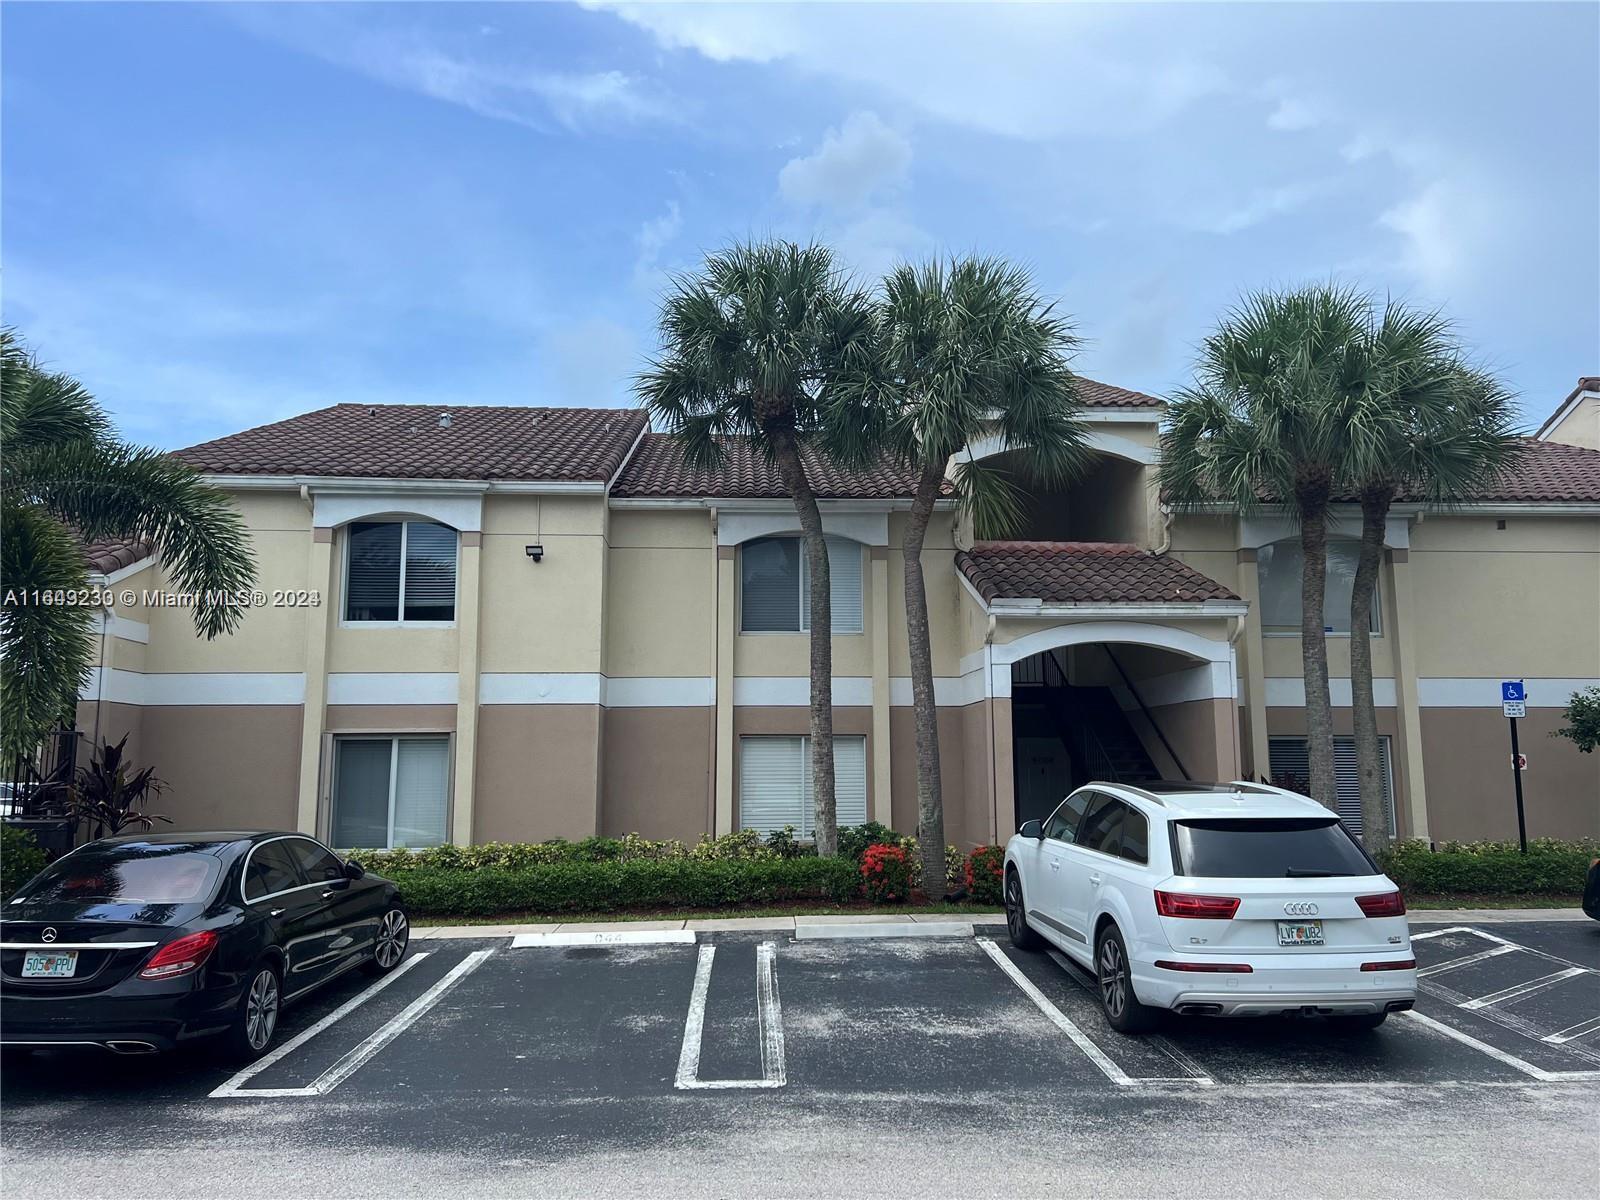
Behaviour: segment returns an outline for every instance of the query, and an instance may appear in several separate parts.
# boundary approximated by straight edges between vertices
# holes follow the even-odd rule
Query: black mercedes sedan
[[[346,862],[310,836],[279,832],[129,834],[89,843],[55,861],[0,907],[0,1040],[9,1055],[28,1047],[89,1043],[122,1053],[151,1053],[214,1034],[229,1055],[246,1060],[262,1055],[271,1043],[282,1006],[356,967],[387,974],[399,964],[407,949],[410,927],[395,884]]]

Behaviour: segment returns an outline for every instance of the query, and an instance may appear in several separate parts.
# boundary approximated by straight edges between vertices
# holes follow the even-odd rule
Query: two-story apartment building
[[[100,739],[130,734],[129,751],[170,783],[161,806],[183,826],[288,827],[317,832],[339,845],[424,845],[627,833],[689,839],[742,827],[809,829],[807,589],[794,512],[771,466],[735,439],[720,470],[693,470],[637,410],[339,405],[178,452],[236,498],[253,540],[262,594],[235,635],[202,642],[146,547],[91,547],[94,570],[121,598],[102,622],[100,664],[80,707],[79,729]],[[1014,541],[976,543],[949,501],[936,513],[925,550],[949,837],[961,845],[1000,840],[1084,778],[1304,776],[1298,548],[1289,519],[1272,513],[1173,515],[1155,486],[1162,401],[1085,379],[1081,389],[1097,465],[1069,489],[1033,495],[1027,529]],[[1401,502],[1390,520],[1374,633],[1376,690],[1396,832],[1438,839],[1514,836],[1512,776],[1497,681],[1525,677],[1528,822],[1531,835],[1600,835],[1600,758],[1549,736],[1571,691],[1600,681],[1600,451],[1592,443],[1600,397],[1581,386],[1533,440],[1521,469],[1444,514]],[[831,542],[839,820],[915,828],[915,760],[900,546],[912,480],[892,467],[847,472],[814,456],[807,462]],[[1356,513],[1338,513],[1327,597],[1343,802],[1356,821],[1346,634]],[[1007,452],[983,441],[967,449],[978,458]]]

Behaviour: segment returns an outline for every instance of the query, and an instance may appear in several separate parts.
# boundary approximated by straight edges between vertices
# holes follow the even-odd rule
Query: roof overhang
[[[201,476],[209,483],[224,490],[261,491],[301,490],[349,493],[446,493],[479,494],[483,493],[571,495],[604,495],[609,485],[607,481],[434,479],[409,477],[397,478],[254,474],[208,474]]]
[[[987,602],[965,574],[958,571],[956,575],[961,586],[985,614],[1000,619],[1044,619],[1099,620],[1107,619],[1168,621],[1241,618],[1247,615],[1249,606],[1247,601],[1213,600],[1190,602],[1046,602],[1038,598],[999,597]]]

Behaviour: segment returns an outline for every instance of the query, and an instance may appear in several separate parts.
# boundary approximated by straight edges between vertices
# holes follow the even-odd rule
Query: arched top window
[[[1260,547],[1258,551],[1261,620],[1265,634],[1297,635],[1301,627],[1301,589],[1303,557],[1299,538],[1291,538]],[[1349,539],[1329,539],[1327,547],[1327,568],[1324,592],[1324,622],[1327,633],[1347,635],[1350,631],[1350,606],[1360,543]],[[1379,598],[1375,588],[1370,630],[1380,633]]]
[[[344,621],[353,623],[448,624],[455,620],[458,531],[449,526],[425,520],[394,518],[352,522],[347,526],[344,602]]]
[[[809,631],[809,576],[803,544],[798,535],[754,539],[741,545],[741,631],[749,633]],[[835,635],[863,632],[862,567],[861,543],[830,535],[826,539],[828,550],[832,622]]]

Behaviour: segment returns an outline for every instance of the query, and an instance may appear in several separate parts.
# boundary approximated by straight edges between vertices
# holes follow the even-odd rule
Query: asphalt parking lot
[[[275,1052],[241,1072],[193,1052],[155,1060],[67,1050],[36,1054],[3,1078],[5,1195],[186,1194],[186,1177],[150,1188],[149,1164],[174,1150],[206,1166],[194,1193],[279,1194],[297,1176],[348,1195],[451,1191],[467,1194],[631,1192],[671,1186],[677,1194],[739,1194],[743,1177],[771,1194],[839,1193],[835,1172],[893,1156],[899,1176],[952,1183],[966,1171],[1001,1193],[1236,1194],[1225,1181],[1249,1178],[1266,1194],[1385,1194],[1560,1195],[1593,1192],[1600,1069],[1600,927],[1590,922],[1439,925],[1412,922],[1422,988],[1417,1009],[1370,1033],[1336,1034],[1321,1020],[1170,1018],[1156,1036],[1124,1038],[1106,1027],[1086,979],[1062,958],[1013,951],[1001,926],[979,926],[975,938],[823,939],[754,933],[683,934],[674,944],[526,945],[523,939],[417,940],[402,971],[378,982],[355,976],[285,1014]],[[1530,1152],[1537,1172],[1506,1175],[1502,1164]],[[1341,1147],[1360,1152],[1361,1169],[1338,1166]],[[919,1148],[958,1161],[918,1163]]]

